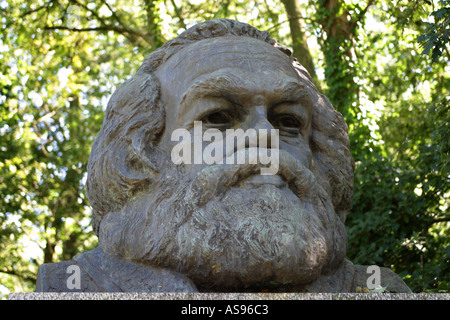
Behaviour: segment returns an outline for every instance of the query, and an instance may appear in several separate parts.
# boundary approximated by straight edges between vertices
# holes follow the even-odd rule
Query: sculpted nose
[[[256,106],[251,109],[248,122],[248,127],[256,130],[263,129],[269,129],[267,130],[273,129],[273,127],[268,120],[267,112],[265,107],[263,106]]]
[[[249,128],[254,129],[259,138],[258,141],[258,147],[272,148],[272,134],[274,129],[273,125],[269,122],[266,108],[263,106],[257,106],[252,109],[250,115],[249,124]]]

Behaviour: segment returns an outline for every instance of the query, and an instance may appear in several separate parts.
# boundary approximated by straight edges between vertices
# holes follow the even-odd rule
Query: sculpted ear
[[[93,145],[88,165],[87,193],[89,201],[93,209],[93,227],[97,234],[100,221],[105,214],[118,210],[138,191],[150,186],[159,166],[158,159],[158,152],[154,146],[164,128],[165,120],[164,108],[160,105],[159,96],[159,83],[153,75],[140,73],[120,86],[109,101],[102,127]]]

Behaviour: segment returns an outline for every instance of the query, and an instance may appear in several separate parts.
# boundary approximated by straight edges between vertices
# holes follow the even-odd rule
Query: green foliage
[[[357,264],[375,264],[391,267],[401,275],[413,291],[446,291],[450,276],[449,269],[449,195],[448,138],[449,87],[448,52],[443,51],[447,40],[442,36],[448,7],[434,10],[431,6],[421,1],[378,1],[376,7],[369,7],[374,2],[334,1],[317,0],[308,2],[315,8],[316,32],[323,55],[325,92],[333,104],[344,116],[348,124],[351,150],[356,163],[354,204],[346,222],[349,236],[348,257]],[[441,45],[434,41],[430,46],[434,49],[431,62],[419,54],[424,37],[418,35],[440,32]],[[430,16],[435,16],[435,24],[431,25],[423,21]],[[371,25],[366,23],[367,16],[372,18]]]
[[[441,7],[432,12],[431,15],[434,19],[434,22],[424,22],[426,26],[425,33],[419,36],[418,40],[423,48],[424,46],[422,53],[427,55],[431,53],[432,58],[434,62],[441,56],[446,48],[448,42],[450,37],[450,1],[446,0],[440,0],[439,3]]]
[[[377,104],[382,110],[377,122],[376,131],[369,149],[353,149],[357,166],[355,174],[355,196],[354,207],[347,222],[350,241],[348,253],[354,262],[364,264],[378,264],[391,267],[402,276],[414,292],[448,290],[449,272],[449,227],[450,216],[448,210],[449,201],[448,130],[449,97],[448,92],[449,84],[448,67],[446,61],[426,60],[421,54],[417,36],[422,30],[421,25],[413,21],[399,23],[403,18],[397,15],[399,8],[386,2],[375,12],[389,29],[381,35],[375,32],[368,33],[362,38],[366,61],[359,64],[369,80],[363,88],[364,93],[372,103],[372,111]],[[426,10],[415,18],[428,16]],[[407,6],[418,5],[414,1]]]
[[[98,34],[86,32],[75,32],[65,29],[66,12],[70,3],[23,4],[2,2],[1,21],[3,30],[0,38],[1,54],[1,108],[0,143],[2,150],[0,157],[0,191],[1,196],[0,219],[1,223],[0,242],[0,283],[8,287],[28,291],[33,288],[38,266],[43,263],[69,259],[79,252],[94,247],[97,241],[90,226],[90,210],[85,193],[84,185],[87,161],[92,143],[101,124],[107,96],[129,75],[130,69],[135,68],[143,58],[135,48],[126,42],[131,33],[117,34],[102,31]],[[80,29],[93,21],[92,16],[98,16],[96,24],[103,26],[115,25],[89,6],[80,5],[79,16]],[[112,16],[110,20],[118,20]]]
[[[97,241],[90,226],[90,210],[84,187],[87,161],[92,143],[101,125],[107,100],[115,89],[134,73],[146,55],[167,40],[199,21],[224,17],[243,21],[270,32],[279,42],[293,47],[287,15],[282,3],[270,0],[260,1],[209,0],[183,1],[143,0],[139,2],[66,0],[56,2],[0,0],[0,166],[0,291],[33,291],[37,268],[42,263],[71,259],[76,254],[94,247]],[[348,256],[354,263],[387,265],[399,273],[414,291],[449,292],[450,281],[449,151],[450,147],[449,110],[450,69],[448,63],[449,1],[397,1],[311,0],[300,5],[308,35],[317,40],[318,46],[311,49],[321,87],[349,124],[351,148],[356,164],[354,205],[346,223],[349,235]]]

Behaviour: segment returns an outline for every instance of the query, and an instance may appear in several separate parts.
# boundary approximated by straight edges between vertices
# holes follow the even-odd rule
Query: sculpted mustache
[[[196,201],[195,205],[200,206],[204,205],[210,200],[225,193],[226,190],[236,185],[240,182],[254,175],[260,174],[261,169],[268,166],[260,163],[254,164],[247,163],[243,164],[221,164],[209,165],[202,169],[192,181],[187,195],[190,199]],[[317,180],[312,171],[304,165],[287,151],[279,150],[279,169],[277,174],[283,179],[291,190],[299,197],[305,197],[310,200],[316,199],[319,191]],[[248,154],[249,150],[245,149],[246,159],[249,159]]]

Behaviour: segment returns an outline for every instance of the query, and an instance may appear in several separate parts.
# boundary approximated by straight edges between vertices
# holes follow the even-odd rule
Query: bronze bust
[[[227,19],[218,19],[197,24],[149,55],[132,78],[120,86],[109,101],[103,125],[93,146],[88,166],[87,192],[93,211],[93,227],[99,239],[99,247],[92,251],[80,254],[70,261],[42,265],[38,272],[37,291],[204,292],[355,292],[357,286],[364,287],[370,275],[365,266],[356,266],[346,259],[347,236],[344,222],[352,203],[354,163],[349,150],[348,129],[342,116],[316,88],[309,74],[284,46],[280,45],[265,32],[260,31],[247,24]],[[250,145],[250,135],[231,148],[216,148],[214,154],[216,160],[260,149],[269,149],[277,155],[276,174],[261,174],[261,170],[269,165],[260,162],[230,163],[226,161],[183,161],[174,164],[173,151],[178,142],[172,138],[176,129],[188,133],[192,140],[184,141],[184,146],[192,147],[197,135],[194,131],[196,123],[201,123],[200,135],[209,130],[215,134],[215,143],[224,138],[231,129],[266,131],[268,141],[256,141],[256,145]],[[380,268],[380,285],[392,292],[411,292],[400,277],[387,268]],[[78,286],[67,288],[68,267],[75,265],[79,272]],[[205,151],[208,139],[204,139],[191,156]]]

